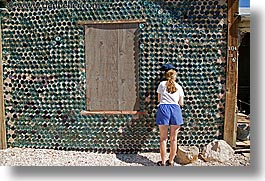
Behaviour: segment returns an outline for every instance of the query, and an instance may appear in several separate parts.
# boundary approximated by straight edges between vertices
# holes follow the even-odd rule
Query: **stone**
[[[199,152],[199,148],[195,146],[178,146],[177,154],[175,158],[176,163],[184,165],[187,164],[192,163],[198,160]]]
[[[204,148],[200,156],[202,157],[204,161],[217,161],[222,162],[222,163],[227,161],[234,157],[234,152],[233,148],[225,141],[223,140],[214,140],[205,147]]]

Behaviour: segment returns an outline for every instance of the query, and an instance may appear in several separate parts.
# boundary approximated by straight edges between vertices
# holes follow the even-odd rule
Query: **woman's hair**
[[[165,75],[165,77],[167,80],[166,84],[167,92],[171,93],[175,93],[177,90],[176,86],[175,85],[175,80],[177,73],[175,70],[171,69],[167,71]]]

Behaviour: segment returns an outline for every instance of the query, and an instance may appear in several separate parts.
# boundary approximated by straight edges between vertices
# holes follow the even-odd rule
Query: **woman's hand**
[[[184,96],[180,96],[179,101],[179,105],[182,106],[184,105]]]

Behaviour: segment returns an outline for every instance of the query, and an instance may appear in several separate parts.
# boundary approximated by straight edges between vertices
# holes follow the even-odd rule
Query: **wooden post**
[[[228,20],[227,18],[228,23],[227,52],[227,56],[226,89],[226,94],[225,111],[224,134],[224,139],[230,146],[235,147],[236,141],[236,111],[237,95],[238,73],[238,33],[238,0],[228,0]]]
[[[6,131],[5,116],[4,101],[3,84],[3,69],[2,52],[2,36],[1,31],[2,33],[1,26],[1,13],[0,15],[0,149],[6,149],[7,145],[6,140]]]

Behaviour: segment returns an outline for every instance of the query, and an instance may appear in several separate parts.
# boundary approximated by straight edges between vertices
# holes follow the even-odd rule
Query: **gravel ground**
[[[47,149],[16,148],[9,148],[4,150],[0,150],[0,166],[156,166],[156,162],[160,160],[160,156],[159,153],[149,153],[127,154],[106,154],[87,152],[67,151],[63,151]],[[228,161],[224,163],[218,162],[205,162],[200,159],[194,163],[185,165],[186,166],[246,166],[250,165],[250,158],[242,155],[243,154],[235,154],[233,158]],[[180,165],[175,163],[175,166],[182,166]]]

